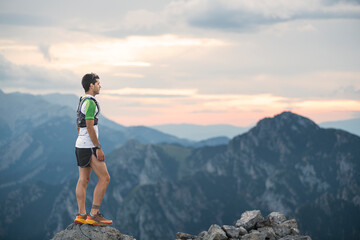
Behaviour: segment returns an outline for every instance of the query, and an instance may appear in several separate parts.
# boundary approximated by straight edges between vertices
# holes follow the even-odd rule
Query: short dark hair
[[[95,73],[87,73],[89,74],[85,74],[82,79],[82,85],[85,91],[85,92],[89,91],[90,85],[91,83],[94,84],[96,83],[96,79],[100,79],[98,75]]]

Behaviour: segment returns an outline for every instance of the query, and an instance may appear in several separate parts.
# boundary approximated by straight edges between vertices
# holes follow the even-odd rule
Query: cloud
[[[115,73],[114,76],[117,77],[122,77],[137,78],[144,78],[144,75],[136,73],[131,73],[124,72],[120,73]]]
[[[50,52],[49,51],[50,45],[42,43],[40,44],[39,45],[39,50],[43,55],[46,60],[50,62],[51,60]]]
[[[294,0],[290,1],[276,0],[269,1],[265,0],[250,1],[246,0],[231,0],[227,1],[217,0],[191,0],[189,1],[178,1],[170,3],[166,8],[167,15],[171,17],[183,19],[191,26],[203,28],[209,28],[240,31],[251,30],[260,26],[301,19],[322,19],[345,18],[351,18],[360,19],[360,10],[359,1],[345,1],[329,2],[318,0]]]
[[[332,95],[337,96],[346,96],[351,99],[360,99],[360,86],[358,87],[357,87],[353,85],[350,85],[346,86],[339,88],[334,91],[333,91]]]
[[[313,98],[308,99],[304,98],[299,98],[278,96],[271,94],[203,94],[198,92],[197,89],[174,89],[132,88],[124,88],[111,91],[102,91],[98,98],[107,107],[103,108],[103,113],[114,120],[127,125],[173,123],[182,123],[187,122],[203,124],[228,123],[238,125],[247,125],[253,123],[254,119],[258,119],[266,116],[270,116],[286,110],[290,110],[310,117],[315,116],[314,120],[335,119],[342,116],[332,114],[341,112],[344,115],[351,115],[353,112],[360,111],[360,100]]]
[[[114,37],[122,37],[130,35],[162,35],[168,33],[177,33],[181,31],[188,31],[188,27],[237,31],[250,31],[261,26],[301,19],[360,18],[359,0],[294,0],[290,1],[280,0],[256,0],[252,1],[246,0],[189,0],[171,1],[167,4],[163,1],[133,1],[121,2],[113,0],[89,3],[84,6],[83,1],[75,1],[66,0],[59,2],[52,2],[40,0],[35,3],[24,1],[5,2],[2,7],[4,12],[0,14],[0,24],[4,25],[27,26],[43,27],[50,26],[56,26],[76,32],[86,32],[98,35]],[[24,6],[19,9],[19,5]]]
[[[360,0],[323,0],[323,3],[326,4],[330,4],[330,5],[342,3],[351,4],[357,5],[360,4]]]
[[[28,26],[35,26],[39,27],[52,26],[56,25],[57,23],[52,17],[46,16],[36,15],[24,14],[16,13],[18,14],[10,13],[0,13],[0,24],[7,25]]]
[[[20,65],[14,64],[9,61],[4,57],[0,54],[0,80],[2,89],[9,91],[15,89],[24,90],[28,92],[43,92],[49,91],[53,92],[54,90],[59,91],[64,91],[71,92],[75,88],[80,88],[80,80],[74,82],[74,79],[80,78],[71,72],[64,70],[52,70],[40,67],[33,66],[29,65]]]
[[[333,111],[359,111],[360,109],[360,101],[350,100],[345,100],[340,99],[336,100],[309,100],[296,102],[291,104],[295,109],[304,109],[308,110],[325,111],[330,109]]]
[[[0,41],[0,49],[5,57],[15,64],[32,65],[50,68],[65,69],[80,73],[95,69],[99,72],[105,72],[112,68],[124,68],[128,67],[147,68],[152,67],[154,61],[167,57],[173,57],[185,50],[191,48],[202,49],[223,46],[228,44],[224,41],[213,38],[182,37],[175,35],[162,35],[160,36],[133,36],[121,39],[112,39],[99,37],[84,41],[84,38],[75,38],[71,41],[66,41],[50,44],[41,43],[37,45],[31,44],[22,44],[11,40],[5,41]],[[138,73],[134,76],[134,72],[131,77],[141,77],[144,75]]]
[[[103,98],[107,98],[112,100],[118,100],[120,103],[124,99],[133,106],[136,101],[139,106],[152,108],[154,103],[158,106],[179,108],[189,112],[196,113],[232,112],[245,111],[255,111],[265,112],[271,109],[296,109],[301,110],[305,109],[310,110],[335,110],[356,111],[360,110],[360,100],[340,99],[334,99],[300,98],[277,96],[270,94],[205,94],[199,93],[197,89],[180,89],[126,88],[111,90],[103,90],[101,93]]]
[[[144,88],[122,88],[124,89],[104,90],[102,92],[103,94],[116,95],[141,96],[153,96],[151,97],[158,96],[189,96],[194,95],[197,93],[197,89],[164,89]]]

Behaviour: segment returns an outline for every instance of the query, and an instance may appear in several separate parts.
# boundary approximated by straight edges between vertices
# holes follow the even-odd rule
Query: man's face
[[[99,94],[101,86],[100,87],[100,83],[99,79],[96,79],[96,83],[94,85],[93,91],[95,95],[98,94]]]

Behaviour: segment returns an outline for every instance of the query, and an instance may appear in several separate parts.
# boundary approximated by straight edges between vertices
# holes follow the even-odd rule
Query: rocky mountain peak
[[[303,146],[315,135],[317,134],[320,127],[314,122],[307,118],[291,112],[286,111],[271,118],[265,118],[259,121],[256,126],[246,133],[236,137],[230,142],[230,148],[233,151],[245,151],[253,147],[258,148],[260,147],[262,152],[266,149],[266,151],[282,153],[289,153],[296,148]]]
[[[286,130],[293,132],[303,132],[307,130],[314,130],[320,128],[313,121],[307,118],[291,112],[289,111],[285,111],[280,114],[276,115],[272,118],[265,118],[259,121],[256,126],[259,130],[271,131]]]
[[[53,240],[69,240],[73,239],[82,240],[94,239],[103,240],[112,240],[110,239],[117,240],[136,240],[136,239],[130,236],[121,233],[116,229],[112,227],[107,226],[105,227],[88,225],[88,224],[81,225],[73,223],[72,223],[64,230],[56,234],[52,239]]]

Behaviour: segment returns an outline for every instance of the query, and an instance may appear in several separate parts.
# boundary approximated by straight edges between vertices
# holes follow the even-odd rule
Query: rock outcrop
[[[209,230],[201,232],[200,234],[195,236],[185,233],[177,233],[177,240],[243,240],[311,240],[310,236],[301,236],[298,228],[297,221],[294,219],[287,220],[283,214],[278,212],[273,212],[264,218],[259,210],[254,210],[245,212],[241,216],[241,218],[237,221],[235,226],[224,225],[221,227],[215,224],[210,226]]]
[[[64,230],[56,234],[52,239],[53,240],[87,240],[91,239],[102,240],[137,240],[130,236],[121,233],[116,229],[112,227],[108,226],[104,227],[98,226],[94,226],[86,224],[81,225],[72,223]]]

